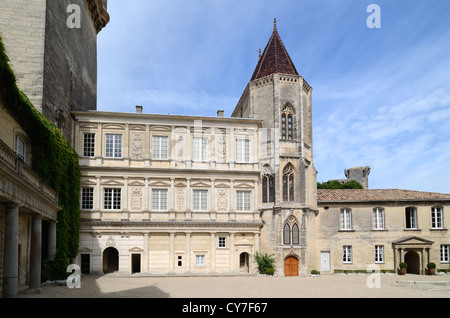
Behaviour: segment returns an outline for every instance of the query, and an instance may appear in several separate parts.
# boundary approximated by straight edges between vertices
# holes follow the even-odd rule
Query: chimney
[[[143,106],[141,106],[137,105],[136,108],[136,113],[142,113],[143,109]]]
[[[224,110],[218,110],[217,112],[217,116],[220,117],[224,117]]]

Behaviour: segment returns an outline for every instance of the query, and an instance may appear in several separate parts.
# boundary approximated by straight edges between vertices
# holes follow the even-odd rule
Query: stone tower
[[[72,127],[71,110],[95,110],[97,106],[97,35],[109,21],[109,16],[107,12],[107,0],[3,0],[1,4],[0,17],[0,35],[3,39],[12,66],[18,80],[18,86],[28,97],[36,108],[49,120],[57,125],[61,130],[65,138],[70,142],[72,137]],[[72,18],[80,21],[76,27],[69,27],[67,21]]]
[[[263,121],[260,134],[261,184],[260,210],[265,224],[261,232],[260,248],[262,253],[275,254],[277,260],[276,269],[278,275],[293,275],[304,274],[314,262],[312,251],[314,224],[317,208],[316,172],[313,162],[312,109],[312,88],[298,72],[285,47],[278,32],[275,19],[273,32],[265,49],[260,57],[252,77],[240,99],[232,115],[233,117],[256,118]]]

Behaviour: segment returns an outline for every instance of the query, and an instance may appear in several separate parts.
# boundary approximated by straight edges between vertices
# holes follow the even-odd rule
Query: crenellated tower
[[[307,272],[309,265],[314,263],[314,257],[312,253],[314,224],[317,208],[316,172],[313,162],[312,109],[312,88],[298,72],[284,45],[278,32],[275,19],[273,32],[265,49],[260,56],[254,72],[232,115],[233,117],[254,118],[264,121],[260,133],[260,157],[261,179],[260,211],[265,225],[261,232],[261,252],[271,254],[275,252],[277,260],[277,273],[289,276]]]

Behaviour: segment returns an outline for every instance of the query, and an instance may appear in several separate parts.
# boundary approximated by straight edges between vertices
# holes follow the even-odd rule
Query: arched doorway
[[[299,263],[297,258],[293,256],[290,256],[285,259],[284,271],[284,275],[287,276],[298,276],[298,263]]]
[[[240,272],[243,272],[248,273],[249,271],[249,254],[246,252],[244,252],[240,254]]]
[[[420,257],[418,253],[414,251],[409,251],[405,254],[404,259],[405,261],[408,265],[407,269],[407,273],[420,274]]]
[[[109,247],[104,250],[103,255],[103,273],[111,273],[119,270],[119,253],[117,249],[113,247]]]

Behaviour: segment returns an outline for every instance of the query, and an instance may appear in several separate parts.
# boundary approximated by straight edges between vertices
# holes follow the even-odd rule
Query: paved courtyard
[[[328,275],[300,277],[241,276],[197,276],[193,277],[175,276],[148,276],[109,274],[104,276],[82,275],[80,288],[71,289],[66,286],[43,286],[39,294],[19,293],[18,298],[187,298],[191,299],[196,298],[450,298],[450,275],[439,275],[429,276],[408,274],[403,276],[395,275]]]

